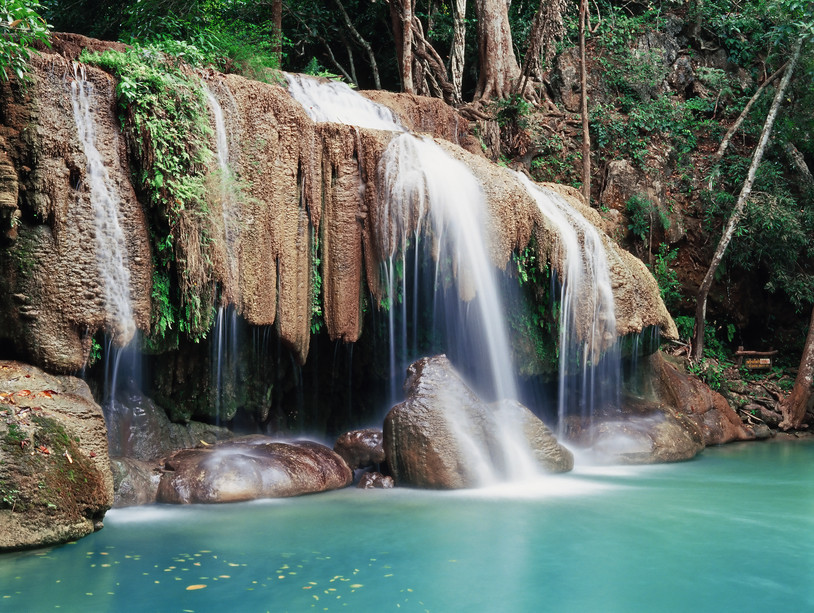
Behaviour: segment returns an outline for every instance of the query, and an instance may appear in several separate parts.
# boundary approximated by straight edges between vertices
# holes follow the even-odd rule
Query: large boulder
[[[140,392],[131,390],[117,395],[115,401],[105,407],[105,415],[108,427],[108,441],[111,456],[131,458],[144,461],[154,460],[165,457],[178,450],[195,447],[202,443],[210,445],[220,441],[232,438],[233,434],[226,428],[194,421],[183,424],[172,423],[163,408]]]
[[[444,355],[419,359],[409,367],[405,388],[408,399],[390,409],[384,423],[384,447],[392,474],[397,484],[440,489],[457,489],[477,486],[515,474],[517,467],[531,459],[540,469],[556,472],[573,468],[573,458],[568,450],[558,444],[546,427],[525,407],[508,402],[494,411],[469,388]]]
[[[102,527],[103,516],[113,503],[113,481],[110,469],[104,419],[101,408],[95,403],[85,382],[74,377],[50,375],[35,367],[14,361],[0,361],[0,551],[58,544],[78,539]]]
[[[650,357],[650,365],[660,395],[667,405],[673,407],[677,414],[685,416],[697,426],[703,437],[703,445],[713,445],[744,440],[751,440],[755,438],[754,432],[747,426],[743,424],[737,414],[721,394],[713,390],[697,377],[687,374],[676,364],[668,360],[659,352]]]
[[[749,427],[744,425],[722,395],[712,390],[699,379],[684,372],[659,351],[640,361],[635,377],[638,382],[627,382],[636,388],[636,394],[629,390],[622,403],[622,411],[595,417],[578,436],[580,443],[588,447],[604,461],[633,464],[669,462],[691,459],[707,446],[755,438],[755,432]]]
[[[654,411],[651,414],[599,422],[590,429],[590,435],[592,442],[592,452],[601,459],[615,463],[628,464],[642,464],[672,462],[690,459],[705,448],[700,433],[693,423],[678,418],[671,413]]]
[[[383,432],[379,429],[368,428],[347,432],[339,437],[334,446],[334,451],[343,458],[349,467],[353,470],[361,468],[366,468],[381,464],[385,461],[385,454],[383,446]]]
[[[234,502],[269,497],[288,497],[346,487],[352,482],[352,472],[342,459],[329,448],[310,441],[281,442],[261,435],[252,435],[205,448],[179,451],[165,462],[165,471],[159,485],[157,498],[159,502],[180,503],[205,503]]]

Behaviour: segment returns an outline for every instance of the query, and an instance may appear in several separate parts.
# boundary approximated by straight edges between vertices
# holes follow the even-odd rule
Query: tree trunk
[[[556,42],[564,36],[565,30],[562,16],[565,9],[564,0],[540,0],[539,6],[532,23],[527,43],[527,50],[523,60],[523,66],[522,77],[515,86],[514,92],[525,92],[528,79],[534,77],[541,81],[543,80],[543,61],[548,65],[556,54]]]
[[[475,95],[476,100],[502,99],[511,96],[514,81],[519,77],[520,71],[514,52],[508,16],[508,0],[476,0],[476,9],[478,20],[478,35],[479,77]]]
[[[414,91],[412,68],[413,61],[412,54],[412,18],[413,20],[412,0],[401,0],[402,8],[402,74],[403,92],[413,95]]]
[[[744,212],[745,206],[751,191],[757,169],[760,164],[771,134],[775,120],[796,64],[800,56],[803,38],[801,37],[795,45],[792,57],[776,93],[768,114],[752,159],[747,176],[740,193],[712,259],[710,266],[702,282],[698,292],[695,319],[695,332],[693,346],[693,356],[694,360],[700,360],[703,354],[704,340],[704,328],[708,295],[716,272],[720,264],[726,249]]]
[[[282,0],[273,0],[271,9],[274,41],[273,40],[272,54],[276,59],[278,68],[282,68]]]
[[[390,12],[398,66],[402,83],[402,91],[411,94],[415,93],[413,76],[412,39],[412,0],[389,0]]]
[[[580,0],[579,29],[580,62],[581,84],[581,107],[583,139],[582,144],[582,192],[587,205],[590,206],[591,192],[591,182],[590,137],[589,128],[588,105],[586,50],[585,32],[587,8],[587,0]]]
[[[453,39],[450,54],[450,70],[454,101],[459,104],[462,100],[462,88],[464,65],[466,22],[465,24],[466,0],[455,0],[453,10]]]
[[[780,76],[789,63],[785,63],[774,73],[763,82],[749,101],[732,126],[731,126],[722,140],[718,149],[712,158],[712,165],[717,166],[720,162],[732,138],[743,122],[754,104],[760,97],[767,86]]]
[[[374,53],[370,44],[365,40],[354,26],[344,6],[340,0],[335,1],[341,13],[346,27],[356,41],[367,53],[373,76],[375,89],[380,91],[381,85],[378,68]],[[354,76],[355,78],[355,69]]]
[[[814,383],[814,307],[812,313],[807,336],[798,372],[791,394],[782,400],[779,407],[784,420],[778,425],[782,430],[796,429],[800,427],[805,416],[807,406],[812,394],[812,387]]]

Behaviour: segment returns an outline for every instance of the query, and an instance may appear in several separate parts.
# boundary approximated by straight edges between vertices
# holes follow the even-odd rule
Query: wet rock
[[[405,387],[408,399],[393,407],[384,420],[384,446],[389,466],[397,484],[440,489],[466,488],[483,484],[485,476],[508,476],[518,461],[518,448],[508,448],[501,443],[501,430],[512,429],[519,445],[529,445],[542,469],[553,471],[570,469],[573,465],[570,452],[554,441],[543,424],[522,406],[510,404],[494,412],[467,386],[444,355],[419,359],[409,367]]]
[[[378,472],[369,472],[363,474],[358,483],[356,488],[363,489],[388,489],[393,488],[395,484],[392,477],[383,475]]]
[[[649,358],[653,372],[656,376],[654,383],[658,386],[661,397],[677,416],[684,416],[695,424],[703,435],[703,445],[721,444],[739,440],[750,440],[754,438],[753,431],[742,424],[741,420],[722,395],[712,390],[699,379],[682,372],[673,364],[666,360],[662,353],[658,352]]]
[[[640,464],[672,462],[690,459],[699,453],[704,447],[699,431],[691,424],[684,423],[668,412],[655,412],[650,415],[619,420],[601,422],[591,429],[592,451],[604,459],[617,463],[630,464]]]
[[[172,423],[162,408],[140,392],[133,391],[119,395],[115,402],[105,408],[105,414],[108,426],[108,439],[111,457],[124,457],[147,461],[165,457],[175,451],[198,446],[202,443],[211,445],[219,441],[230,439],[234,436],[228,429],[199,422],[190,422],[186,424]]]
[[[280,442],[265,436],[253,435],[201,449],[182,450],[167,459],[158,490],[157,501],[182,504],[232,502],[269,497],[288,497],[340,488],[349,485],[352,480],[352,472],[341,458],[327,447],[310,441]]]
[[[84,537],[100,527],[102,518],[113,503],[113,481],[109,465],[104,420],[101,408],[95,403],[85,382],[74,377],[49,375],[35,367],[14,361],[0,361],[0,551],[58,544]]]
[[[117,508],[155,503],[161,474],[158,464],[153,462],[148,462],[131,458],[111,458],[111,468],[113,473],[115,496],[113,506]]]
[[[383,446],[383,432],[378,429],[363,429],[349,432],[342,435],[338,438],[334,446],[334,452],[341,456],[352,470],[369,467],[383,463],[385,459],[385,454]]]

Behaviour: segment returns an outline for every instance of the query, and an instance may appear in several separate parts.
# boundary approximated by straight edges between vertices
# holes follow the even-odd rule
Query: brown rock
[[[358,483],[356,488],[363,489],[388,489],[393,488],[395,484],[392,477],[383,475],[377,472],[369,472],[363,474]]]
[[[397,484],[438,489],[452,489],[478,486],[494,476],[508,476],[518,461],[519,450],[502,445],[500,433],[502,427],[515,426],[521,445],[529,445],[542,468],[551,471],[569,470],[574,464],[570,452],[556,442],[544,426],[523,406],[510,403],[494,412],[466,385],[444,355],[419,359],[409,367],[405,384],[406,400],[392,408],[384,420],[384,446],[389,466]]]
[[[342,435],[338,438],[334,446],[334,452],[341,456],[352,470],[369,467],[383,463],[385,459],[385,453],[383,447],[383,432],[378,429],[363,429],[349,432]]]
[[[675,411],[677,415],[685,416],[697,426],[702,434],[704,445],[720,444],[741,440],[750,440],[754,438],[753,433],[744,426],[734,410],[729,405],[722,395],[712,390],[698,378],[685,374],[664,358],[663,354],[658,352],[649,358],[652,364],[653,372],[658,376],[657,383],[661,388],[662,397]]]
[[[108,458],[105,424],[101,409],[93,400],[85,382],[70,376],[52,376],[32,366],[12,361],[0,361],[0,494],[0,551],[57,544],[77,539],[100,528],[103,516],[113,503],[113,482]]]
[[[8,146],[8,156],[16,168],[21,191],[20,206],[26,213],[16,230],[16,239],[0,262],[0,336],[11,341],[18,351],[34,362],[57,372],[76,372],[85,365],[94,331],[103,328],[121,343],[129,341],[133,328],[122,330],[105,308],[105,287],[98,268],[94,218],[86,172],[87,162],[78,137],[71,102],[72,67],[68,60],[49,52],[31,56],[32,83],[25,99],[10,94],[5,87],[0,96],[0,115],[7,123],[2,127]],[[149,237],[143,212],[131,184],[124,139],[120,137],[113,79],[101,70],[87,66],[87,79],[93,86],[96,144],[111,180],[109,184],[120,203],[119,220],[127,248],[131,303],[136,326],[143,329],[149,328],[152,276]],[[25,295],[24,303],[8,299],[13,295]]]
[[[268,497],[288,497],[340,488],[349,485],[352,480],[352,472],[338,455],[325,446],[307,441],[279,442],[267,437],[257,435],[244,437],[203,449],[182,450],[174,455],[165,462],[166,471],[160,481],[157,498],[161,502],[188,504],[197,503],[235,502]]]

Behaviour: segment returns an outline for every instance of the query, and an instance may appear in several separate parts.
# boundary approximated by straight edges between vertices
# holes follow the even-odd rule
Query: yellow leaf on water
[[[202,589],[207,587],[207,585],[205,584],[194,584],[186,587],[186,590],[189,591]]]

